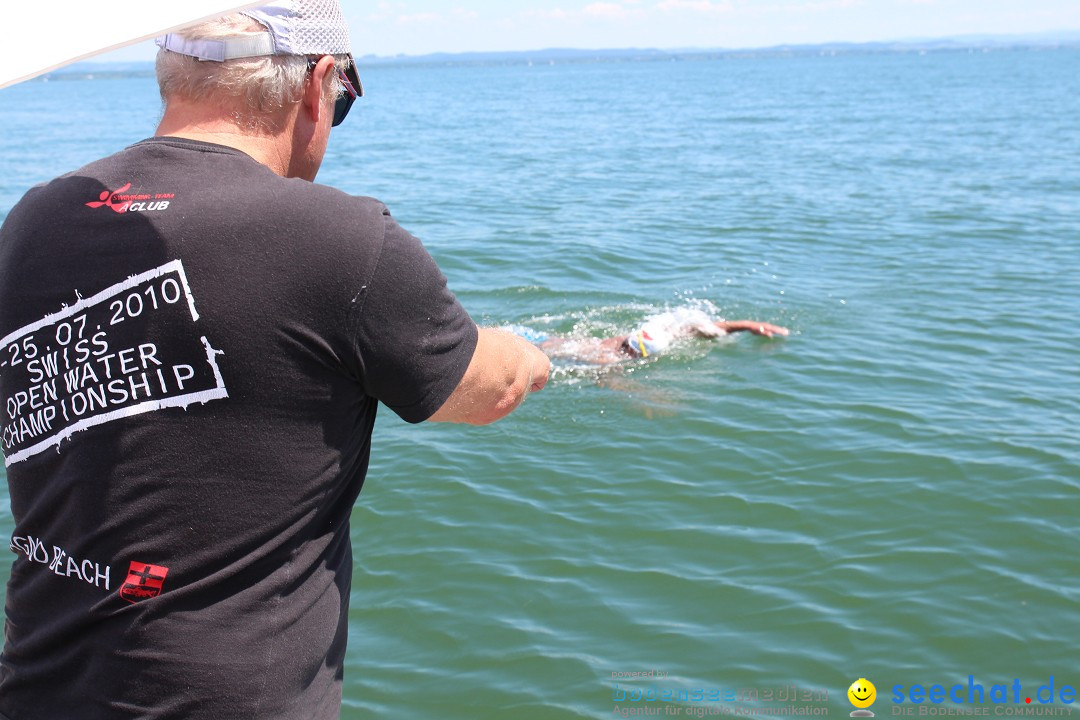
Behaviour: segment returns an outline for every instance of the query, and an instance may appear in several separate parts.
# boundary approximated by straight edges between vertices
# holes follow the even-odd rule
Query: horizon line
[[[956,49],[981,47],[986,43],[996,43],[999,49],[1026,45],[1059,46],[1080,45],[1080,28],[1074,29],[1040,31],[1028,33],[972,33],[924,37],[861,41],[839,40],[799,43],[781,43],[769,45],[738,47],[636,47],[632,46],[600,47],[554,46],[537,48],[506,50],[435,51],[420,53],[400,53],[392,55],[370,54],[356,55],[357,59],[395,61],[436,57],[465,57],[475,55],[517,55],[560,52],[575,53],[619,53],[706,54],[710,53],[729,54],[760,52],[775,52],[829,48],[838,49],[843,47],[853,49],[885,46],[894,48],[928,46],[938,44],[934,49],[948,49],[939,44],[954,43]],[[110,60],[97,56],[71,64],[67,68],[90,64],[138,64],[154,60]]]

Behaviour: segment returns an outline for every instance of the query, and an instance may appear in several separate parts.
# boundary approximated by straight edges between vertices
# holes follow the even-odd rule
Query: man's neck
[[[245,130],[226,117],[206,113],[204,108],[175,100],[170,102],[156,132],[158,136],[178,137],[212,143],[234,148],[243,152],[283,177],[289,176],[293,168],[293,150],[291,140],[285,132],[272,133]],[[287,121],[283,127],[289,126]]]

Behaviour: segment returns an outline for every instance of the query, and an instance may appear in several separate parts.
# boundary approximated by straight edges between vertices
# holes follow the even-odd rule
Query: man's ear
[[[327,111],[327,105],[324,100],[327,92],[326,82],[327,74],[334,71],[334,58],[328,54],[320,58],[311,72],[309,81],[305,88],[303,99],[303,111],[316,126],[320,121],[323,113]]]

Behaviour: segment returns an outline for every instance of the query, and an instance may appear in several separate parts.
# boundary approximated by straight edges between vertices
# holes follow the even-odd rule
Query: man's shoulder
[[[304,180],[273,175],[252,187],[239,191],[228,199],[236,203],[236,214],[250,227],[261,227],[302,246],[311,254],[322,248],[332,254],[359,252],[365,257],[371,252],[379,253],[385,240],[391,235],[396,225],[385,203],[372,197],[352,195],[337,188]]]
[[[274,184],[275,199],[283,204],[297,206],[301,209],[317,209],[329,213],[326,219],[335,220],[335,213],[346,213],[355,218],[357,214],[372,220],[390,216],[390,211],[383,202],[373,197],[358,195],[353,195],[335,187],[296,178],[283,178],[272,173],[273,177],[267,182]]]

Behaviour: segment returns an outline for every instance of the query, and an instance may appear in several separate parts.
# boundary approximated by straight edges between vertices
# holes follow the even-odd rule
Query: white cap
[[[237,58],[273,55],[331,55],[351,53],[349,32],[338,0],[278,0],[263,6],[240,12],[266,26],[268,33],[217,39],[190,39],[178,32],[156,38],[156,44],[167,50],[205,60],[221,62]]]

